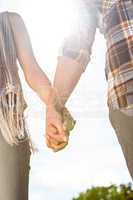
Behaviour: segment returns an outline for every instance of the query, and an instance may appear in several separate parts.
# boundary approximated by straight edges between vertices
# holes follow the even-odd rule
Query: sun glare
[[[28,19],[30,15],[33,18],[29,20],[29,22],[34,28],[35,30],[35,26],[40,30],[45,37],[49,40],[49,36],[51,39],[51,34],[54,38],[56,35],[56,40],[60,40],[61,39],[67,34],[70,32],[76,20],[77,14],[76,10],[73,3],[72,4],[71,0],[59,0],[55,1],[51,0],[43,0],[45,1],[40,0],[36,1],[28,0],[22,0],[20,6],[20,10]]]
[[[17,8],[17,12],[19,12],[22,16],[27,26],[35,53],[35,54],[38,59],[41,66],[45,63],[47,65],[52,65],[51,63],[53,62],[55,66],[55,62],[54,58],[58,53],[59,49],[62,44],[63,40],[72,30],[74,26],[75,23],[76,25],[77,15],[76,7],[72,1],[70,0],[59,0],[55,1],[51,0],[40,0],[36,1],[30,0],[20,0]]]

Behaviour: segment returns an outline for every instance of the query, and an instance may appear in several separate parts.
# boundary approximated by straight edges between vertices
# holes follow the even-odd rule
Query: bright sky
[[[45,128],[45,107],[38,97],[27,85],[24,80],[23,74],[20,69],[20,74],[23,85],[25,97],[28,103],[29,107],[27,110],[29,127],[33,139],[39,149],[39,153],[32,158],[31,163],[30,190],[30,200],[42,199],[51,200],[55,199],[60,200],[71,200],[73,196],[93,185],[97,185],[114,183],[118,184],[123,182],[126,183],[131,181],[125,163],[121,150],[114,132],[108,120],[108,111],[106,105],[106,84],[104,74],[104,64],[105,42],[102,36],[98,32],[96,38],[93,48],[93,53],[91,62],[82,77],[74,93],[68,103],[68,106],[77,121],[76,127],[72,134],[69,146],[63,151],[59,153],[52,153],[45,145],[43,136]],[[76,16],[71,0],[59,0],[55,1],[51,0],[40,0],[36,1],[30,0],[13,0],[4,0],[0,2],[2,10],[18,11],[23,17],[29,32],[33,46],[34,51],[38,61],[43,70],[47,73],[51,80],[53,80],[56,63],[56,58],[58,49],[65,34],[70,31],[73,26]]]

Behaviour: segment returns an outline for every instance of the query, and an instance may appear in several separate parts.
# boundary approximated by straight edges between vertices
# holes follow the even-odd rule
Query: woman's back
[[[18,143],[18,139],[22,139],[25,138],[25,132],[26,134],[25,127],[23,117],[23,112],[27,105],[22,92],[22,88],[18,72],[17,61],[17,52],[16,48],[14,35],[11,22],[10,17],[13,14],[6,12],[2,12],[4,13],[0,13],[0,103],[1,127],[3,135],[8,143],[12,144],[14,143]],[[7,130],[8,134],[5,134],[5,130]]]

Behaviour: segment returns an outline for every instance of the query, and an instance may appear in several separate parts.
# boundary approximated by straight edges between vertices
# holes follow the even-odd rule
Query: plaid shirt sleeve
[[[86,67],[88,63],[90,60],[91,51],[95,36],[97,26],[98,22],[97,17],[97,9],[93,4],[91,7],[91,2],[88,6],[85,0],[76,0],[76,3],[75,3],[78,8],[78,18],[77,23],[74,27],[74,29],[69,36],[65,38],[63,44],[60,49],[59,52],[59,56],[64,56],[69,57],[73,59],[77,59],[78,62],[81,62],[82,65]]]

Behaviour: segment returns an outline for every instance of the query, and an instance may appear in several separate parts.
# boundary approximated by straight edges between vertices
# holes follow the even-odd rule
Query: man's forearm
[[[84,65],[79,63],[75,60],[67,57],[59,57],[58,60],[57,67],[55,75],[54,84],[54,86],[57,90],[61,98],[62,103],[65,104],[73,91],[79,80],[84,70]]]

